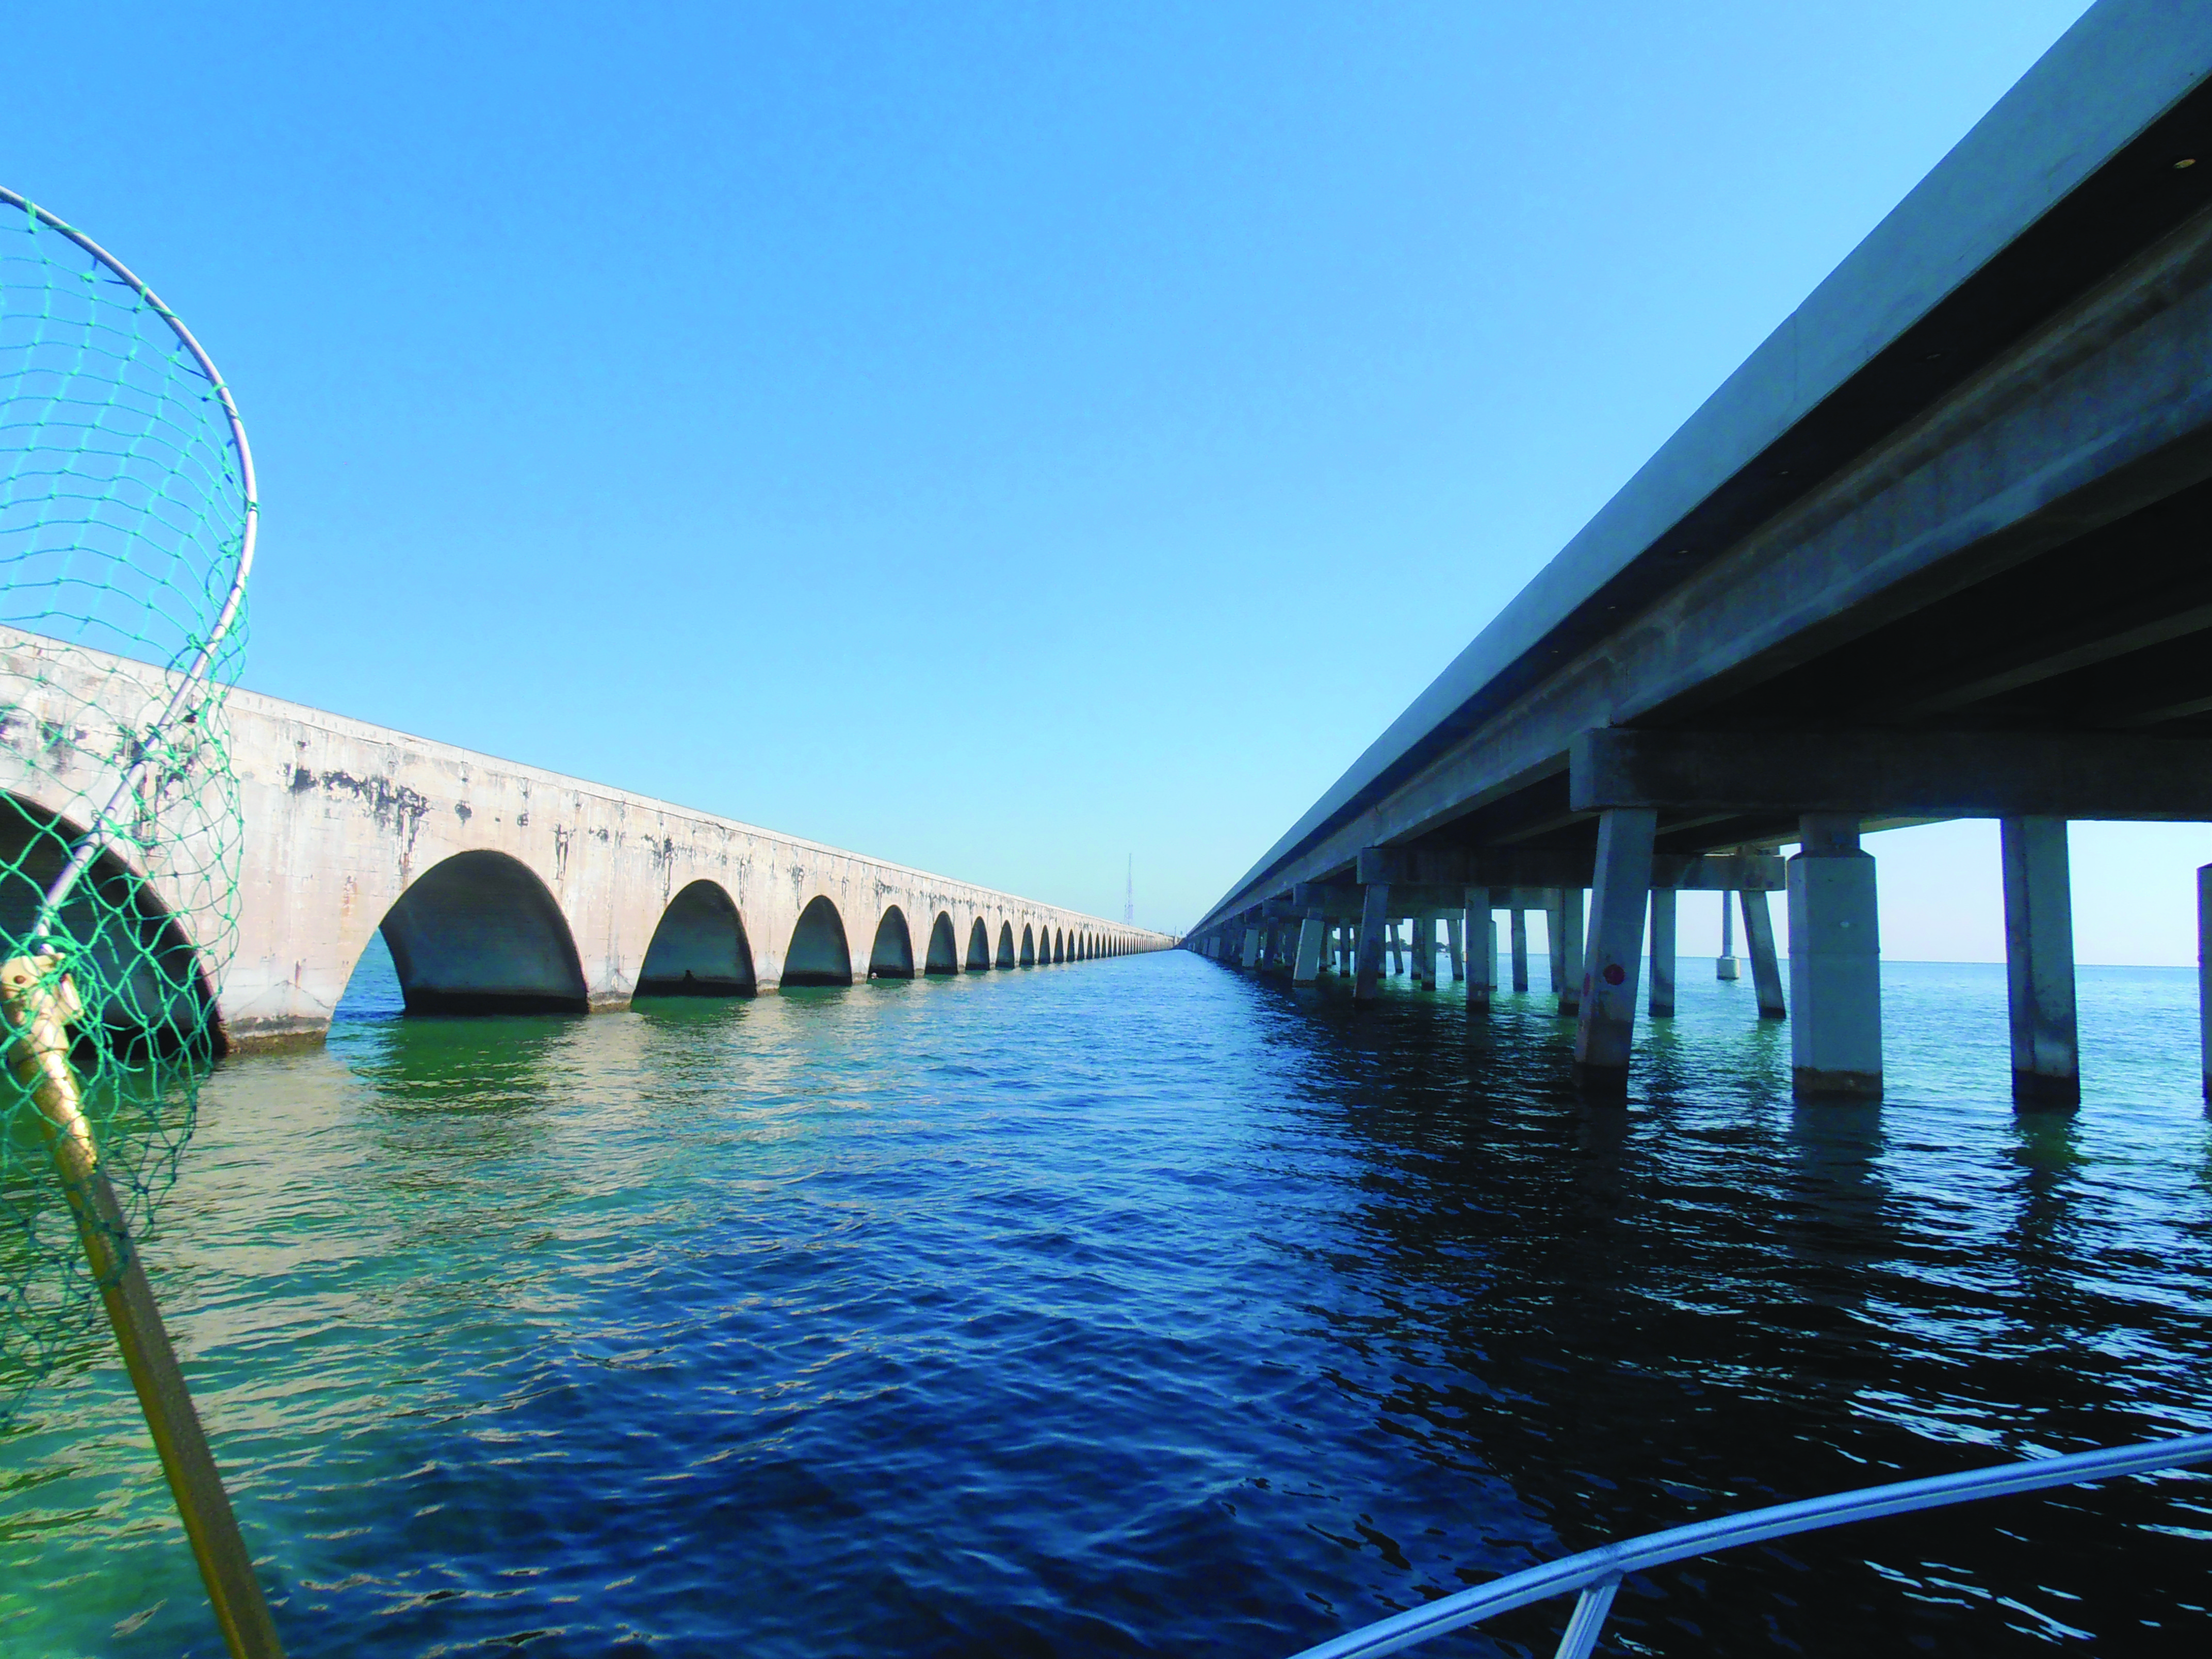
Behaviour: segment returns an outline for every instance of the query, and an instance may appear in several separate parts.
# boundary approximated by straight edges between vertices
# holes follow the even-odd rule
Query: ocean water
[[[568,1018],[407,1019],[367,973],[325,1052],[220,1066],[149,1259],[294,1655],[1281,1655],[1394,1609],[1615,1537],[1829,1490],[2212,1425],[2212,1141],[2197,1079],[2194,977],[2184,970],[2084,969],[2086,1104],[2075,1118],[2020,1119],[2008,1104],[2002,969],[1893,964],[1885,970],[1889,1098],[1880,1109],[1792,1106],[1787,1034],[1686,958],[1680,1016],[1644,1038],[1629,1110],[1584,1109],[1567,1085],[1570,1030],[1542,997],[1510,998],[1472,1027],[1461,996],[1393,985],[1372,1010],[1173,955]],[[2212,1477],[2183,1474],[1899,1519],[1686,1565],[1625,1585],[1604,1650],[1644,1655],[2212,1651]],[[119,1369],[89,1342],[0,1442],[0,1655],[219,1654],[190,1559]],[[1564,1601],[1434,1645],[1440,1653],[1548,1653]]]

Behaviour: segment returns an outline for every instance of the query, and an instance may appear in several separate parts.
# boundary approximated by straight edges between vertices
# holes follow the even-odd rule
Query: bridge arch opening
[[[853,982],[851,957],[842,919],[828,897],[817,896],[805,906],[795,924],[780,983],[787,987],[849,985]]]
[[[725,890],[714,881],[702,879],[690,884],[675,896],[663,914],[647,951],[635,989],[636,996],[731,996],[755,994],[757,979],[740,914]]]
[[[1016,946],[1010,921],[1001,921],[995,965],[998,969],[1011,969],[1016,966]]]
[[[888,907],[879,922],[872,947],[868,972],[871,977],[911,979],[915,975],[910,928],[899,906]]]
[[[411,1014],[472,1014],[587,1012],[586,988],[569,928],[553,896],[534,872],[517,860],[493,850],[471,850],[446,859],[414,880],[384,918],[380,927],[391,954],[406,1012]]]
[[[974,921],[969,933],[965,965],[968,971],[986,971],[990,969],[991,962],[988,930],[983,919],[978,915]]]
[[[1020,936],[1018,957],[1019,966],[1027,968],[1037,965],[1034,928],[1026,922]]]
[[[929,975],[954,974],[959,971],[960,963],[956,934],[949,913],[939,912],[933,922],[927,947],[924,971]]]
[[[1052,938],[1051,961],[1056,964],[1063,964],[1066,960],[1066,937],[1064,930],[1055,928],[1053,932]]]
[[[211,987],[197,951],[144,878],[108,850],[99,854],[60,911],[61,929],[78,944],[81,991],[94,984],[116,993],[98,998],[104,1040],[127,1059],[153,1054],[213,1059],[227,1050]],[[0,929],[12,944],[28,944],[46,892],[59,875],[83,830],[69,820],[11,793],[0,796]]]

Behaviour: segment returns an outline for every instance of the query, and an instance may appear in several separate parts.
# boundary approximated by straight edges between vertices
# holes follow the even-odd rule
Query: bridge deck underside
[[[1635,722],[1642,728],[1792,733],[1940,731],[2065,732],[2212,738],[2212,481],[2205,481],[1886,621],[1799,663],[1719,696],[1687,696]],[[1559,769],[1406,843],[1424,849],[1498,848],[1595,850],[1597,815],[1571,811],[1564,755]],[[1795,815],[1661,811],[1657,845],[1662,852],[1699,852],[1795,838]]]

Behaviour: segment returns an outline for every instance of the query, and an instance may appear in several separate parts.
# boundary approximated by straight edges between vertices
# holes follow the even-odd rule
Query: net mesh
[[[196,1119],[199,1084],[216,1053],[213,988],[234,945],[242,823],[222,709],[244,647],[242,616],[224,632],[221,620],[247,542],[247,471],[217,386],[158,300],[21,204],[0,200],[0,958],[57,947],[84,1007],[71,1049],[102,1162],[137,1237],[144,1238]],[[33,1102],[13,1073],[0,1067],[0,1426],[57,1365],[89,1363],[99,1305]],[[43,898],[88,835],[102,848],[37,940]],[[190,672],[219,635],[204,680]]]

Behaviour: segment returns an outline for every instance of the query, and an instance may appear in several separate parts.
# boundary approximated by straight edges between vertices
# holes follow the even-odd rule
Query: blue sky
[[[189,319],[238,392],[264,476],[264,541],[247,682],[259,690],[1060,902],[1118,915],[1125,858],[1135,856],[1140,921],[1191,921],[1239,874],[2078,15],[2075,2],[1313,6],[1310,5],[51,7],[12,15],[0,178],[104,240]],[[2077,835],[2084,960],[2182,961],[2192,953],[2185,873],[2212,844],[2197,827]],[[1889,953],[1966,959],[2001,955],[1993,827],[1961,825],[1883,838]]]

